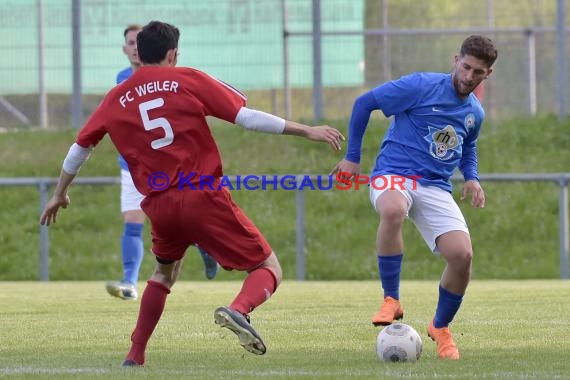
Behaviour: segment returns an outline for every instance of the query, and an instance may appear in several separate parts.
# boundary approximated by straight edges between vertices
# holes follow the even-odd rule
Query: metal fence
[[[550,173],[546,174],[532,173],[516,174],[497,173],[480,175],[481,181],[490,182],[547,182],[556,183],[559,188],[559,242],[560,264],[560,279],[570,279],[569,267],[570,241],[569,201],[568,190],[570,182],[570,173]],[[298,281],[304,280],[306,272],[305,263],[305,194],[303,189],[296,189],[296,277]],[[38,188],[40,195],[40,210],[44,209],[48,199],[49,188],[58,182],[56,178],[0,178],[0,186],[34,186]],[[40,281],[49,281],[49,239],[47,226],[39,226],[40,242],[40,261],[39,265]],[[75,185],[120,185],[120,177],[79,177],[74,180]],[[298,175],[297,183],[302,183],[307,175]],[[237,176],[227,176],[230,181],[235,185]],[[324,176],[310,176],[311,180],[316,182]],[[281,181],[284,176],[274,176],[276,181]],[[453,181],[463,181],[461,177],[454,177]]]
[[[348,118],[356,95],[380,83],[413,71],[449,71],[460,42],[471,33],[486,33],[496,41],[499,51],[494,73],[486,82],[483,100],[488,116],[492,118],[557,112],[565,117],[568,106],[566,64],[567,60],[567,0],[489,0],[476,2],[471,0],[429,0],[209,0],[166,0],[159,3],[130,0],[0,0],[0,49],[6,53],[0,63],[0,128],[26,125],[79,126],[107,90],[113,86],[116,73],[129,64],[121,50],[124,26],[131,23],[145,23],[155,18],[175,24],[181,31],[179,64],[199,68],[247,92],[256,108],[295,118]]]

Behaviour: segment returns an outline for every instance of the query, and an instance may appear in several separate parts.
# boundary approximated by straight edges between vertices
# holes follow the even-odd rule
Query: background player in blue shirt
[[[119,154],[119,162],[121,170],[121,210],[124,220],[124,231],[122,238],[121,246],[123,265],[123,280],[108,282],[105,287],[110,294],[125,300],[136,300],[138,296],[136,287],[140,268],[144,253],[142,231],[146,217],[140,206],[141,201],[145,198],[135,187],[126,161]],[[124,32],[125,43],[123,47],[123,51],[129,60],[130,66],[118,73],[116,80],[117,85],[130,77],[134,71],[141,66],[138,55],[136,38],[138,33],[142,30],[142,26],[137,24],[128,25]],[[208,279],[215,278],[219,267],[218,263],[199,247],[198,248],[205,265],[205,274]]]
[[[383,179],[379,184],[370,186],[370,201],[380,217],[376,244],[380,277],[385,299],[371,322],[375,325],[385,325],[402,318],[404,313],[399,298],[400,273],[404,249],[402,226],[407,216],[411,219],[432,251],[441,255],[447,264],[440,280],[438,302],[434,317],[428,327],[428,334],[437,344],[438,356],[443,359],[459,360],[459,352],[448,327],[460,306],[470,279],[472,256],[472,246],[467,225],[461,211],[452,196],[450,178],[458,167],[465,179],[461,199],[470,194],[472,207],[485,207],[485,197],[478,178],[476,143],[485,114],[481,104],[472,92],[485,79],[490,75],[497,56],[497,50],[492,40],[475,34],[463,41],[459,54],[455,56],[452,73],[413,73],[379,86],[356,99],[349,124],[349,139],[346,157],[332,170],[340,181],[346,181],[360,174],[360,164],[362,140],[372,111],[379,109],[388,117],[394,117],[381,145],[371,176]],[[383,185],[399,183],[405,179],[405,187]]]

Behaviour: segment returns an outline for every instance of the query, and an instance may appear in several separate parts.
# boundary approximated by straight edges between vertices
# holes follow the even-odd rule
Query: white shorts
[[[396,185],[394,189],[400,192],[406,199],[408,204],[407,215],[414,223],[432,252],[439,253],[436,244],[436,239],[443,234],[452,231],[463,231],[469,234],[468,228],[464,217],[459,207],[449,192],[434,186],[424,186],[410,179],[406,179],[403,189]],[[375,210],[376,208],[376,201],[383,192],[391,188],[376,189],[370,185],[370,200]],[[385,178],[392,177],[386,174]]]
[[[127,211],[137,210],[141,210],[140,204],[145,197],[137,190],[135,186],[131,175],[129,171],[121,169],[121,212],[123,213]]]

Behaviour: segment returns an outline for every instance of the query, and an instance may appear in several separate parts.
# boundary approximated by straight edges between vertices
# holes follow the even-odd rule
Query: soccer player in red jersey
[[[146,217],[140,205],[145,196],[136,189],[127,163],[120,154],[118,160],[120,167],[121,184],[120,189],[120,206],[124,222],[123,234],[121,238],[121,255],[123,267],[123,278],[119,281],[110,281],[106,283],[106,289],[109,294],[124,300],[134,300],[138,298],[137,286],[144,253],[144,243],[142,233]],[[128,58],[130,65],[119,72],[116,78],[117,85],[130,77],[141,65],[138,54],[136,39],[143,26],[138,24],[132,24],[127,26],[123,33],[124,39],[123,51]],[[208,279],[214,279],[220,266],[201,247],[197,247],[205,266],[205,274]]]
[[[344,137],[338,130],[328,126],[311,127],[246,107],[246,97],[234,88],[196,69],[177,66],[179,30],[170,24],[154,21],[146,25],[137,37],[138,52],[142,65],[133,75],[110,91],[82,128],[66,156],[57,186],[40,218],[42,225],[54,224],[59,209],[69,206],[68,188],[93,148],[107,134],[127,162],[136,188],[146,197],[140,205],[152,224],[152,249],[157,261],[156,269],[151,276],[143,293],[137,323],[131,337],[132,346],[122,366],[140,366],[144,364],[147,344],[161,316],[170,290],[178,277],[181,261],[189,245],[196,244],[205,249],[222,267],[247,272],[242,288],[230,305],[217,308],[213,314],[216,323],[231,330],[238,336],[240,344],[248,351],[260,355],[266,353],[266,345],[249,322],[249,313],[264,302],[274,293],[282,278],[282,271],[277,257],[259,230],[232,200],[228,188],[219,185],[223,173],[220,155],[206,120],[208,115],[239,125],[245,129],[269,133],[293,135],[327,143],[339,151]],[[202,175],[217,178],[210,186],[199,186]]]

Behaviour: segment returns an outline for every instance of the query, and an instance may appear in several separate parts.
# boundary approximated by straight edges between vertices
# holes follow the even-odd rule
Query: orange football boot
[[[399,301],[389,296],[386,296],[379,310],[374,316],[372,320],[373,325],[378,326],[385,326],[391,324],[395,320],[399,320],[403,318],[404,312],[402,307]]]
[[[432,340],[436,342],[437,346],[438,355],[440,359],[458,360],[460,357],[458,349],[453,339],[450,329],[447,327],[439,328],[435,328],[432,320],[428,326],[428,335]]]

